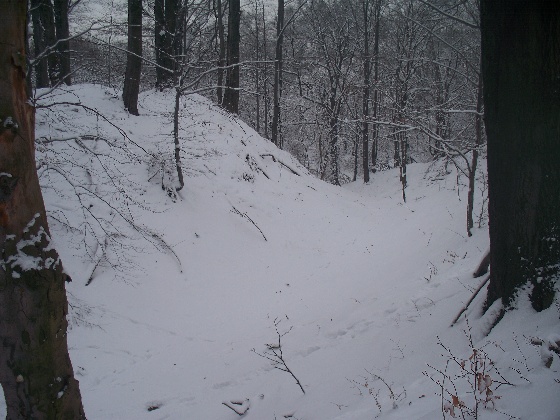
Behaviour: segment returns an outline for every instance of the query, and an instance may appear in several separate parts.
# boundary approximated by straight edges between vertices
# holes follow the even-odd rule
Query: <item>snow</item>
[[[453,328],[449,325],[483,279],[471,277],[489,244],[487,227],[477,228],[470,239],[465,235],[466,187],[440,165],[414,164],[408,170],[407,204],[403,204],[397,170],[379,171],[368,185],[358,182],[335,188],[314,178],[296,160],[257,135],[250,127],[195,94],[182,99],[180,133],[185,186],[179,193],[174,170],[172,128],[173,93],[149,91],[140,95],[138,118],[124,112],[118,93],[100,86],[80,85],[48,95],[41,100],[75,103],[37,110],[38,165],[53,241],[71,281],[68,285],[71,328],[68,335],[71,357],[88,419],[232,419],[240,417],[226,404],[245,413],[243,419],[428,419],[443,418],[439,382],[469,408],[475,408],[475,397],[460,363],[468,367],[475,347],[485,362],[494,361],[482,375],[496,397],[489,405],[479,404],[478,418],[560,419],[560,359],[547,346],[560,335],[559,303],[538,314],[531,309],[527,290],[521,291],[515,307],[493,328],[498,303],[482,316],[482,291]],[[280,335],[283,360],[306,391],[304,395],[292,376],[258,354],[272,356]],[[540,352],[554,357],[548,369]],[[103,118],[79,105],[98,110]],[[476,396],[482,402],[487,390]]]
[[[23,231],[24,235],[16,244],[17,254],[10,256],[0,263],[0,267],[4,269],[7,264],[11,267],[13,278],[20,278],[22,272],[24,271],[54,268],[61,260],[50,257],[44,258],[41,256],[35,256],[29,255],[25,248],[29,247],[32,249],[38,244],[44,243],[42,247],[45,252],[51,251],[53,247],[49,236],[42,226],[39,228],[36,234],[27,235],[34,225],[37,218],[41,215],[37,212],[30,222],[26,226]],[[15,240],[15,235],[6,235],[6,242]]]

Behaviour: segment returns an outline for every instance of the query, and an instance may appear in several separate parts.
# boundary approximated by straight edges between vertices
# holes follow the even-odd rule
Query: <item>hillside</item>
[[[433,419],[442,417],[441,388],[443,371],[450,375],[443,383],[445,399],[456,393],[469,409],[475,406],[467,378],[461,378],[457,362],[469,361],[471,340],[488,366],[483,379],[494,394],[481,393],[478,418],[560,419],[560,360],[555,354],[550,369],[544,366],[551,352],[530,342],[537,337],[547,342],[560,339],[559,303],[539,314],[533,312],[524,292],[511,312],[490,332],[496,307],[481,317],[482,292],[454,328],[451,322],[482,280],[471,275],[488,246],[487,227],[476,229],[473,238],[465,237],[466,191],[452,166],[417,164],[410,166],[406,205],[402,201],[397,170],[376,173],[368,186],[359,182],[338,188],[316,179],[292,157],[256,134],[250,127],[213,106],[207,99],[194,95],[183,99],[180,131],[185,187],[178,192],[173,156],[172,94],[149,91],[140,95],[140,117],[128,116],[115,92],[96,85],[80,85],[45,95],[37,114],[38,166],[53,236],[71,281],[68,286],[71,328],[69,335],[70,354],[81,387],[87,419],[239,419],[223,402],[246,412],[244,419]],[[277,361],[279,335],[283,359],[292,373],[273,368],[270,358]],[[460,406],[446,408],[461,417]]]

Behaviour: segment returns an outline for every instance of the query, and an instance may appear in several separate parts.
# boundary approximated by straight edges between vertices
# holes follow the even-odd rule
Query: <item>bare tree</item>
[[[70,49],[70,37],[68,16],[69,10],[69,0],[54,0],[54,10],[56,33],[57,42],[56,44],[56,48],[58,55],[59,70],[58,79],[66,85],[71,85],[71,72]]]
[[[56,42],[56,36],[54,20],[54,12],[51,0],[31,0],[31,12],[33,32],[34,56],[38,57],[42,56],[42,58],[37,59],[34,66],[35,72],[35,83],[38,88],[49,87],[51,83],[56,84],[58,71],[58,57],[52,49]]]
[[[0,247],[3,251],[0,263],[0,338],[0,379],[7,405],[7,419],[85,418],[78,383],[74,375],[68,352],[66,315],[68,311],[65,286],[68,276],[64,274],[61,262],[51,242],[44,205],[35,168],[34,143],[34,109],[29,105],[26,78],[26,35],[27,1],[1,1],[0,5],[3,15],[3,23],[0,27],[0,97],[0,224]]]
[[[142,0],[128,0],[128,44],[127,61],[123,91],[123,100],[125,108],[129,110],[130,114],[135,115],[139,115],[138,108],[138,98],[140,86],[140,82],[142,63]]]
[[[213,0],[213,6],[216,23],[216,27],[218,47],[218,58],[217,81],[216,96],[217,94],[217,101],[219,105],[223,105],[223,95],[224,73],[226,62],[226,47],[225,32],[223,20],[224,12],[225,8],[222,4],[222,0]]]
[[[276,27],[276,41],[275,50],[274,73],[273,104],[273,115],[271,131],[271,141],[280,148],[282,148],[283,144],[281,132],[280,115],[280,99],[282,91],[282,79],[283,57],[284,22],[285,7],[284,0],[278,0],[277,18]]]
[[[227,63],[226,86],[223,101],[225,109],[231,113],[236,114],[239,112],[239,89],[240,73],[239,62],[240,54],[239,50],[240,46],[240,21],[241,17],[240,0],[229,0],[228,30],[227,43]]]

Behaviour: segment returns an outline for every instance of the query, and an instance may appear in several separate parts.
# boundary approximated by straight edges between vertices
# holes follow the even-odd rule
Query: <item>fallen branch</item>
[[[267,174],[258,164],[253,157],[248,154],[246,156],[246,161],[251,169],[254,170],[260,171],[266,178],[270,180],[270,178]]]
[[[278,338],[278,344],[266,344],[267,350],[269,353],[266,352],[262,353],[257,352],[253,347],[252,351],[257,355],[270,361],[272,366],[276,369],[289,373],[294,379],[304,395],[305,391],[299,380],[287,365],[283,355],[281,340],[282,337],[291,331],[291,328],[287,331],[282,334],[279,333],[278,329],[279,321],[276,319],[274,322],[275,327]]]
[[[263,158],[266,157],[271,157],[274,162],[278,162],[279,163],[286,168],[295,175],[300,176],[300,174],[289,166],[280,160],[275,157],[274,155],[270,154],[263,154],[259,155]]]
[[[238,400],[225,401],[221,403],[235,412],[240,416],[246,414],[250,407],[250,403],[249,399],[242,400],[244,401]]]
[[[487,275],[485,278],[477,288],[469,300],[463,307],[453,321],[450,326],[452,327],[459,319],[462,314],[467,310],[469,306],[480,291],[483,287],[489,280],[491,275]]]
[[[108,245],[107,235],[104,240],[104,244],[102,246],[98,241],[97,246],[95,253],[96,262],[94,264],[90,274],[87,281],[86,280],[85,286],[89,286],[93,280],[95,272],[102,260],[106,259],[106,249]]]
[[[266,242],[267,240],[267,239],[262,231],[254,221],[245,213],[240,212],[236,207],[232,206],[233,211],[237,214],[249,220],[259,231],[263,237]]]

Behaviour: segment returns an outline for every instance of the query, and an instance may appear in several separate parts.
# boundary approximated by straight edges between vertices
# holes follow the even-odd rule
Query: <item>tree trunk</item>
[[[179,85],[176,87],[175,98],[173,135],[174,137],[174,154],[176,166],[177,176],[178,174],[179,187],[176,187],[176,191],[180,191],[184,186],[184,178],[182,169],[181,158],[180,152],[181,152],[179,136],[179,116],[180,108],[181,86],[182,82],[179,82]]]
[[[46,46],[45,30],[42,21],[41,10],[43,6],[43,2],[40,0],[31,0],[31,13],[33,29],[34,58],[36,58],[46,50],[47,44]],[[39,88],[49,87],[49,78],[47,58],[46,57],[36,61],[34,65],[35,75],[35,86]]]
[[[168,70],[164,71],[162,84],[166,86],[171,84],[176,70],[178,57],[177,56],[177,24],[177,17],[179,10],[178,0],[165,0],[165,9],[164,13],[165,31],[163,46],[163,59],[164,67]]]
[[[260,135],[260,98],[261,94],[260,89],[260,43],[259,45],[260,37],[259,18],[258,1],[255,1],[255,9],[254,13],[255,27],[255,59],[256,63],[255,70],[255,94],[256,102],[255,106],[256,110],[256,130]]]
[[[161,88],[165,79],[165,69],[164,50],[165,28],[165,0],[154,0],[154,45],[156,64],[156,87]]]
[[[128,47],[127,60],[123,92],[123,100],[125,108],[133,115],[139,115],[138,108],[138,100],[142,62],[142,0],[128,0]]]
[[[542,310],[552,303],[554,296],[554,278],[558,276],[558,264],[560,260],[560,23],[560,9],[550,1],[542,0],[527,1],[515,0],[482,0],[481,5],[482,55],[482,68],[484,83],[485,122],[487,134],[488,155],[489,208],[491,277],[486,305],[500,298],[506,306],[512,302],[518,287],[530,280],[533,285],[531,300],[535,309]]]
[[[278,11],[276,33],[275,63],[274,83],[273,102],[273,117],[271,131],[272,135],[271,138],[272,142],[280,148],[283,147],[281,135],[280,118],[280,100],[282,88],[282,76],[283,54],[284,10],[284,0],[278,0]]]
[[[375,121],[377,120],[379,107],[379,91],[378,87],[379,77],[379,42],[380,28],[381,4],[382,0],[375,0],[375,32],[373,56],[374,60],[374,81],[373,104],[373,111],[372,116]],[[379,130],[379,124],[374,121],[374,126],[372,138],[371,159],[371,168],[374,173],[376,170],[378,152]]]
[[[224,107],[229,113],[237,114],[239,109],[239,86],[240,76],[239,61],[240,55],[239,51],[240,45],[240,19],[241,15],[240,4],[240,0],[229,0],[228,30],[227,45],[227,63],[228,65],[226,79],[226,90],[224,96]]]
[[[58,55],[59,69],[58,79],[67,85],[71,85],[71,70],[69,33],[68,10],[68,0],[54,0],[54,8],[55,22],[57,45],[56,50]]]
[[[47,87],[51,85],[56,85],[59,81],[59,58],[55,50],[49,50],[55,46],[56,39],[55,25],[53,7],[51,0],[32,0],[31,4],[32,8],[32,19],[34,34],[33,34],[35,58],[39,57],[42,53],[45,56],[36,62],[36,87]]]
[[[223,21],[224,9],[222,5],[222,0],[215,0],[215,12],[217,23],[217,27],[219,55],[218,60],[217,83],[217,101],[219,105],[223,105],[223,95],[224,73],[224,68],[226,65],[226,48],[225,33]]]
[[[337,90],[338,80],[331,77],[330,83],[331,85],[330,91],[329,108],[330,115],[329,118],[329,156],[331,173],[329,181],[335,185],[340,186],[340,180],[339,176],[340,172],[339,167],[339,151],[338,147],[339,131],[339,118],[341,106],[340,102],[342,98],[337,98]]]
[[[482,144],[482,111],[483,91],[482,74],[479,73],[477,91],[477,100],[475,120],[475,133],[476,137],[475,142],[475,146],[472,152],[471,164],[469,170],[469,176],[467,210],[467,233],[470,238],[472,235],[472,229],[474,225],[473,217],[474,205],[474,196],[475,190],[476,172],[478,163],[479,149]]]
[[[370,84],[370,68],[369,41],[369,4],[370,0],[362,0],[363,12],[363,40],[364,44],[363,57],[363,84],[364,82],[362,100],[362,145],[363,152],[362,154],[364,183],[368,183],[370,178],[369,167],[369,124],[368,126],[369,110]]]
[[[26,36],[27,1],[0,1],[4,22],[0,27],[0,66],[0,183],[0,248],[2,252],[0,263],[0,379],[7,405],[7,419],[79,419],[84,418],[78,382],[74,377],[67,346],[67,303],[65,291],[65,276],[59,257],[51,244],[44,205],[35,168],[34,147],[34,109],[28,105],[25,50]]]
[[[269,103],[270,101],[268,92],[268,65],[266,62],[268,60],[267,43],[267,37],[265,9],[264,4],[262,6],[263,32],[263,59],[265,62],[263,68],[263,91],[264,93],[263,97],[264,103],[264,130],[265,138],[269,140]]]

